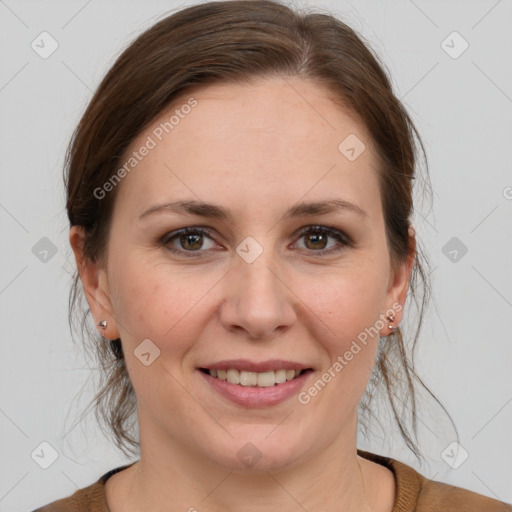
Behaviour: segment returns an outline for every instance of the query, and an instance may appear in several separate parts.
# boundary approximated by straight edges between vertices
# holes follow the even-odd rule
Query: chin
[[[255,429],[250,429],[250,433],[241,434],[232,437],[226,436],[225,443],[219,443],[217,450],[209,450],[209,458],[215,463],[231,471],[255,474],[253,473],[281,470],[300,462],[308,450],[308,443],[312,438],[300,440],[290,435],[289,427],[284,427],[282,431],[278,433],[275,425],[265,425]]]

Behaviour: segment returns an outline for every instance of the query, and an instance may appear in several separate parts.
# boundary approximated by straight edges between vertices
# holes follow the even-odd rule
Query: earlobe
[[[116,339],[120,337],[113,314],[113,309],[110,299],[105,270],[100,262],[95,262],[88,258],[84,251],[84,229],[80,226],[71,226],[69,237],[70,244],[74,253],[77,268],[87,301],[98,332],[104,337],[108,339]],[[103,321],[107,321],[107,325],[104,329],[98,324]]]
[[[405,261],[391,273],[387,299],[388,308],[386,314],[386,318],[390,324],[387,327],[390,334],[397,329],[402,320],[404,305],[406,301],[409,284],[416,257],[416,249],[415,230],[411,224],[409,227],[409,253]]]

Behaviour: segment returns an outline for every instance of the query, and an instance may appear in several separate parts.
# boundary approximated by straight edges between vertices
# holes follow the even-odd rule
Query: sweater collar
[[[385,466],[393,472],[395,479],[395,503],[392,512],[408,512],[412,510],[417,502],[425,478],[411,467],[392,458],[366,451],[357,449],[357,454],[362,457],[375,463]],[[99,483],[98,490],[103,496],[105,510],[108,510],[104,494],[104,484],[112,475],[133,465],[136,461],[110,470],[100,477],[97,483]]]

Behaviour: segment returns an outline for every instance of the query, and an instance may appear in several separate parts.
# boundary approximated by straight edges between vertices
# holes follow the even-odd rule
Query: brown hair
[[[418,149],[425,153],[418,133],[406,111],[394,94],[388,76],[376,55],[351,28],[332,15],[319,13],[300,13],[274,0],[233,0],[206,3],[186,8],[162,19],[143,33],[123,51],[100,84],[75,130],[66,153],[64,180],[67,193],[67,212],[71,225],[83,226],[85,231],[84,254],[92,262],[105,255],[116,192],[115,188],[101,200],[93,193],[113,176],[131,142],[149,125],[152,120],[178,98],[198,87],[216,83],[248,84],[255,78],[290,76],[314,80],[325,87],[342,105],[361,120],[371,137],[381,162],[378,174],[391,261],[394,266],[407,258],[412,242],[408,230],[413,209],[412,195]],[[425,266],[428,262],[416,242],[416,256],[410,282],[409,296],[413,297],[420,313],[409,358],[400,328],[381,340],[376,364],[365,394],[360,403],[361,410],[371,414],[370,402],[377,388],[384,387],[401,434],[407,445],[418,458],[420,453],[399,411],[404,403],[401,396],[407,396],[415,437],[416,419],[415,378],[431,394],[414,370],[414,354],[430,289]],[[101,388],[92,401],[101,429],[103,421],[113,433],[116,446],[125,453],[133,452],[139,443],[131,431],[136,419],[136,398],[125,366],[120,338],[107,344],[96,331],[86,331],[100,367]],[[75,273],[69,299],[69,321],[72,329],[74,313],[83,297],[79,275]],[[83,337],[89,310],[82,301],[81,333]],[[423,183],[429,186],[428,174]]]

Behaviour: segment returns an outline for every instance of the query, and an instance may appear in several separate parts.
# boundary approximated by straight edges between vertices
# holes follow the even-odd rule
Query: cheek
[[[343,270],[332,275],[320,285],[311,288],[305,297],[305,302],[309,302],[310,307],[326,326],[330,327],[332,335],[340,341],[351,337],[355,337],[366,328],[372,326],[379,319],[385,299],[386,276],[375,268],[366,267],[357,270],[353,268]],[[308,288],[305,282],[303,289]]]
[[[371,374],[375,361],[379,340],[379,331],[382,326],[378,320],[382,318],[385,285],[385,281],[376,269],[365,268],[364,272],[345,271],[339,272],[327,281],[327,286],[317,286],[309,291],[309,301],[305,301],[317,317],[315,338],[321,342],[328,358],[327,365],[336,376],[333,380],[341,385],[330,386],[333,390],[342,388],[344,393],[356,398],[362,393]],[[338,365],[332,365],[337,361]]]
[[[127,258],[119,262],[114,273],[115,289],[114,311],[120,324],[123,342],[133,347],[145,339],[150,339],[162,350],[171,350],[178,352],[186,349],[190,339],[196,339],[201,329],[201,315],[203,300],[214,284],[214,279],[205,275],[192,279],[187,270],[178,272],[165,263],[153,264],[146,262],[141,258]]]

